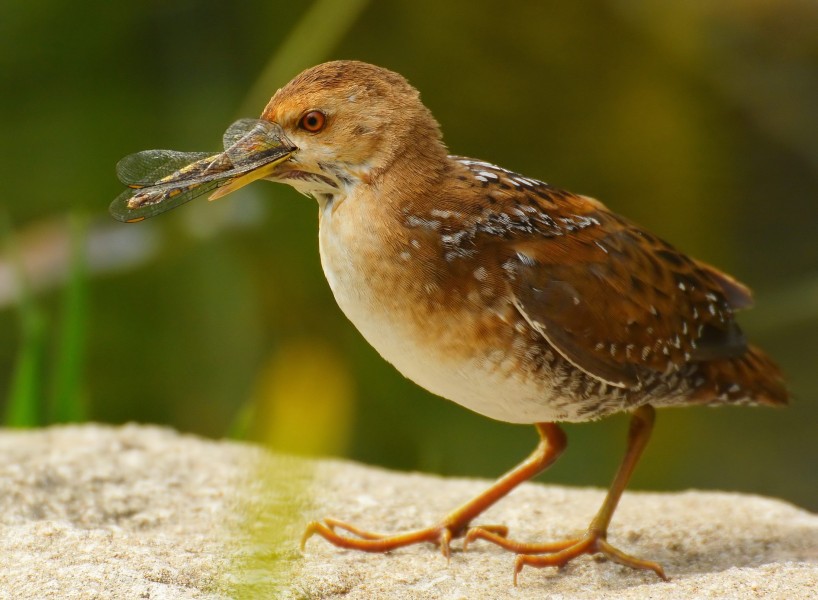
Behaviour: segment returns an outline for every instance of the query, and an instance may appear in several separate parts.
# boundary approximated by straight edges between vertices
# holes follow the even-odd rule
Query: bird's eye
[[[322,130],[326,123],[326,117],[324,113],[320,111],[314,110],[306,113],[299,121],[299,127],[311,133],[316,133]]]

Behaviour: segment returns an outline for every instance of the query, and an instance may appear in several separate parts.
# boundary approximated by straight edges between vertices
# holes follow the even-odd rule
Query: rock
[[[210,441],[156,427],[83,425],[0,433],[0,598],[220,599],[225,598],[463,599],[541,598],[765,598],[818,598],[818,516],[775,499],[717,492],[625,493],[612,525],[610,540],[629,552],[661,562],[672,580],[664,583],[650,573],[635,572],[612,563],[581,557],[562,571],[525,568],[515,589],[512,585],[513,556],[485,542],[477,542],[464,553],[458,540],[450,564],[428,543],[379,556],[340,550],[317,538],[310,539],[302,556],[297,541],[307,520],[333,515],[376,530],[394,531],[426,525],[486,487],[487,482],[391,472],[341,461],[312,461],[275,455],[248,444]],[[528,540],[553,540],[581,532],[603,498],[602,490],[526,484],[484,515],[480,522],[508,524],[512,537]]]

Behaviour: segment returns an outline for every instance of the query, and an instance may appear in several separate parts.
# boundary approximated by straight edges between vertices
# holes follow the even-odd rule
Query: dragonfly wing
[[[211,152],[182,152],[170,150],[146,150],[126,156],[117,163],[116,168],[117,176],[122,183],[134,187],[141,187],[153,185],[159,180],[185,168],[192,164],[207,159],[215,154]]]
[[[225,155],[229,157],[236,169],[248,170],[248,165],[252,164],[256,166],[275,160],[295,149],[294,145],[286,138],[280,125],[267,120],[257,119],[240,119],[229,126],[223,137]]]
[[[259,134],[265,130],[265,124],[273,126],[272,122],[249,118],[242,118],[232,123],[225,131],[223,135],[223,147],[226,150],[232,147],[243,139],[249,136],[259,137]]]
[[[155,186],[138,189],[129,189],[118,196],[110,205],[109,212],[116,219],[123,222],[136,222],[153,217],[177,207],[195,198],[208,193],[229,182],[229,177],[191,184],[184,186]]]

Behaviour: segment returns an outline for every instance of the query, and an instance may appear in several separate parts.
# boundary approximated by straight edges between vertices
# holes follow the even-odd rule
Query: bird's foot
[[[308,539],[315,535],[319,535],[332,544],[338,547],[368,552],[388,552],[395,549],[419,543],[428,542],[437,545],[445,558],[449,561],[451,554],[450,540],[463,535],[468,524],[462,524],[453,519],[446,519],[432,526],[397,534],[384,534],[364,530],[354,525],[332,518],[326,518],[320,521],[313,521],[308,524],[301,539],[301,549],[303,550]],[[499,525],[480,526],[480,530],[495,536],[502,537],[507,534],[507,527]],[[336,530],[342,530],[352,535],[342,535]]]
[[[464,551],[474,540],[483,539],[519,555],[515,561],[514,584],[517,585],[518,574],[526,566],[542,568],[551,566],[561,568],[574,559],[582,555],[600,554],[617,563],[636,569],[652,571],[663,580],[668,581],[663,569],[658,563],[638,558],[627,554],[607,542],[604,532],[589,530],[582,537],[551,543],[528,543],[518,542],[481,527],[476,527],[469,530],[464,541]]]

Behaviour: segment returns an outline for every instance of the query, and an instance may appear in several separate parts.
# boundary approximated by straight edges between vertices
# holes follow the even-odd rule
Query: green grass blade
[[[42,413],[42,383],[43,379],[46,324],[46,317],[35,300],[28,285],[13,233],[6,214],[0,212],[0,233],[5,240],[6,253],[15,270],[19,298],[18,305],[20,329],[20,342],[7,399],[4,420],[5,425],[11,427],[34,427],[43,424]]]
[[[5,416],[5,425],[11,427],[35,427],[43,424],[41,405],[42,391],[43,358],[45,347],[46,322],[43,314],[38,307],[32,305],[25,307],[21,306],[21,343],[14,369]]]
[[[88,417],[82,394],[82,386],[87,328],[87,296],[88,280],[85,259],[86,219],[77,215],[71,215],[69,219],[71,249],[68,276],[63,292],[61,321],[54,365],[48,418],[50,422],[72,422],[83,421]]]

